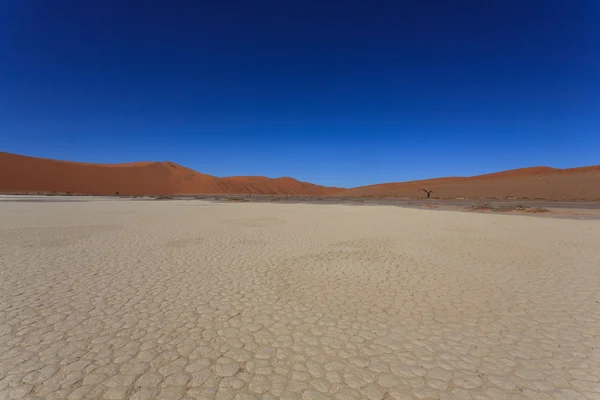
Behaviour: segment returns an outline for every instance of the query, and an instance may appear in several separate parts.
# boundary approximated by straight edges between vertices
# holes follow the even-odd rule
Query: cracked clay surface
[[[0,206],[0,399],[328,399],[530,399],[541,400],[600,399],[600,222],[392,208],[333,205],[215,204],[199,201],[117,201],[9,203]]]

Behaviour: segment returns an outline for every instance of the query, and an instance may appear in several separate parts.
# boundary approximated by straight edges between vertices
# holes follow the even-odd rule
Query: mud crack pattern
[[[0,203],[0,399],[328,399],[540,399],[600,399],[600,225],[596,222],[378,207],[254,204],[218,204],[186,202],[105,201],[68,203]]]

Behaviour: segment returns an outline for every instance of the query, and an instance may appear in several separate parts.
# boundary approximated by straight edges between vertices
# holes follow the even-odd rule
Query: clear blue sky
[[[290,176],[320,184],[350,186],[452,175],[470,175],[533,165],[564,167],[600,164],[600,1],[555,0],[273,1],[131,1],[3,0],[0,5],[0,150],[50,158],[104,163],[167,159],[216,176],[243,175]]]

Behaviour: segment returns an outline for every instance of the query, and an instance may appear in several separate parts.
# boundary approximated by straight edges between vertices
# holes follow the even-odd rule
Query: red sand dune
[[[314,195],[321,196],[330,195],[354,197],[424,197],[425,193],[419,189],[433,190],[432,197],[441,198],[519,198],[561,200],[600,200],[600,166],[563,169],[556,169],[548,167],[530,167],[470,177],[451,177],[396,183],[389,183],[346,189],[319,186],[286,177],[274,179],[260,176],[241,176],[220,178],[200,173],[171,162],[141,162],[121,164],[91,164],[51,160],[0,152],[0,193],[60,193],[113,195],[117,192],[124,195],[230,194]]]
[[[389,183],[353,188],[339,194],[343,196],[372,197],[426,197],[425,193],[420,189],[433,190],[432,197],[441,198],[494,198],[501,199],[510,198],[533,199],[562,200],[584,200],[593,201],[600,200],[600,165],[580,168],[558,169],[547,167],[538,167],[524,168],[470,177],[462,177],[442,178],[396,183]]]
[[[200,173],[171,162],[143,162],[120,164],[100,164],[80,163],[37,158],[0,152],[0,193],[60,193],[112,195],[118,192],[123,195],[159,194],[163,195],[186,194],[251,194],[302,195],[327,195],[340,192],[342,189],[321,186],[303,182],[290,178],[242,177],[220,178]]]

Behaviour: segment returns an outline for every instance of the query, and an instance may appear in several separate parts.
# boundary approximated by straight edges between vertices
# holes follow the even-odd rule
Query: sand
[[[413,399],[600,399],[600,251],[600,222],[414,209],[380,206],[220,203],[201,201],[144,201],[72,198],[65,202],[53,197],[0,204],[0,398],[59,399]]]
[[[260,176],[245,176],[217,177],[201,173],[172,162],[143,162],[119,164],[95,164],[45,159],[0,152],[0,193],[11,194],[46,194],[50,193],[100,195],[196,195],[208,194],[215,195],[234,194],[251,195],[300,196],[375,197],[422,198],[426,195],[422,188],[432,192],[431,197],[443,199],[514,199],[576,201],[600,201],[600,166],[563,169],[544,167],[523,168],[470,177],[451,177],[405,182],[378,184],[348,189],[322,186],[297,180],[289,177],[271,178]]]
[[[525,168],[469,177],[440,178],[418,181],[379,184],[349,189],[340,194],[346,196],[361,197],[365,196],[378,197],[388,196],[399,197],[425,197],[426,193],[421,189],[432,190],[431,196],[444,199],[469,198],[494,199],[525,199],[534,200],[538,199],[564,201],[580,200],[587,201],[600,201],[600,166],[565,169],[556,169],[545,167],[539,167]]]
[[[201,173],[169,161],[165,162],[143,162],[119,164],[96,164],[46,159],[0,152],[0,193],[16,193],[23,194],[50,193],[100,195],[157,195],[192,194],[242,194],[297,195],[327,195],[339,192],[343,189],[320,186],[287,177],[279,178],[255,177],[231,177],[221,178]]]

